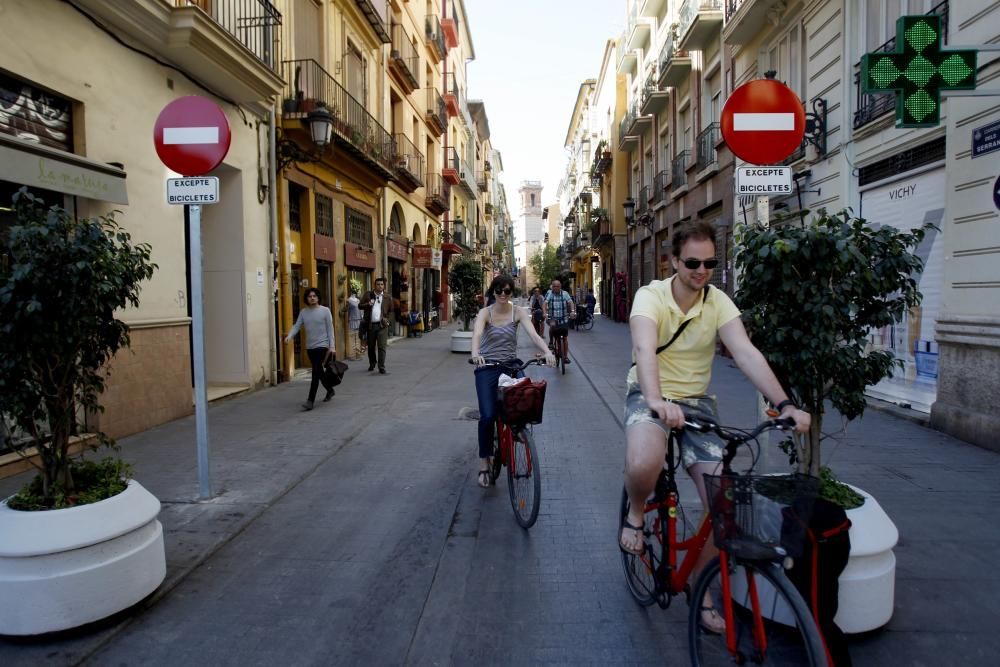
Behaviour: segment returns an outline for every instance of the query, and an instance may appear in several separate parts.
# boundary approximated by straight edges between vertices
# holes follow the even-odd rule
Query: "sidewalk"
[[[123,456],[135,465],[137,479],[161,500],[168,561],[167,579],[153,596],[117,619],[41,641],[0,640],[0,664],[6,666],[96,664],[291,664],[550,664],[661,664],[669,658],[683,665],[686,631],[684,601],[666,611],[639,609],[624,590],[614,538],[621,484],[621,404],[630,352],[627,326],[599,317],[592,331],[571,333],[572,363],[563,377],[540,369],[550,380],[545,420],[536,430],[544,473],[542,515],[529,534],[514,526],[504,486],[483,494],[471,477],[475,425],[460,416],[475,401],[465,356],[448,352],[449,327],[392,344],[385,376],[366,373],[367,359],[354,362],[332,402],[302,413],[308,377],[209,406],[209,427],[216,498],[199,502],[193,416],[121,440]],[[855,665],[991,665],[1000,651],[1000,577],[991,565],[1000,542],[1000,456],[883,412],[871,410],[824,446],[825,457],[840,477],[872,492],[898,526],[896,612],[886,629],[851,639]],[[747,425],[756,422],[755,396],[741,372],[717,358],[712,385],[725,423]],[[8,495],[27,480],[25,475],[0,481],[0,495]],[[520,638],[518,648],[505,644],[498,623]],[[826,432],[840,430],[834,416],[826,417]]]

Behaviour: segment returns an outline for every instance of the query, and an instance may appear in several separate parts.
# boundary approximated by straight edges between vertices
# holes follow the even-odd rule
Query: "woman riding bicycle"
[[[669,429],[684,426],[684,414],[675,400],[717,419],[714,397],[707,395],[717,333],[743,372],[783,416],[794,419],[798,433],[808,431],[811,417],[791,402],[762,355],[749,340],[735,305],[725,293],[708,284],[716,264],[715,229],[710,223],[701,221],[684,225],[673,235],[671,259],[675,273],[669,280],[655,281],[637,291],[629,319],[635,364],[628,374],[624,414],[626,441],[625,484],[631,506],[618,542],[621,550],[638,555],[644,551],[643,509],[663,466]],[[703,474],[716,474],[722,457],[722,446],[704,435],[685,431],[680,436],[682,463],[694,481],[703,506],[708,507]],[[712,632],[723,632],[726,624],[708,600],[698,602],[702,605],[701,624]],[[694,579],[717,552],[711,539],[693,568]]]
[[[515,282],[510,277],[501,275],[494,278],[487,293],[495,295],[496,303],[480,310],[475,319],[471,351],[472,359],[477,366],[475,372],[475,382],[480,416],[478,428],[479,458],[478,483],[483,488],[491,486],[490,469],[498,396],[498,379],[504,368],[494,366],[483,368],[484,363],[508,362],[516,359],[518,326],[522,327],[539,350],[546,355],[546,362],[554,365],[554,358],[543,339],[536,333],[527,310],[514,307],[511,302]]]

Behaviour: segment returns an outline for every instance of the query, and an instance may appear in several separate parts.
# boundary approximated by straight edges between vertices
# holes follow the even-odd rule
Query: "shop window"
[[[333,222],[333,202],[331,198],[317,193],[315,197],[316,221],[316,233],[330,237],[334,237]]]
[[[364,247],[373,248],[372,217],[349,207],[345,207],[346,237],[347,241]]]
[[[68,100],[54,95],[0,72],[0,133],[8,134],[21,139],[68,152],[73,152],[72,113],[72,103]]]
[[[301,232],[302,227],[301,222],[301,207],[302,199],[306,191],[304,188],[293,183],[289,183],[288,190],[289,226],[291,231]]]

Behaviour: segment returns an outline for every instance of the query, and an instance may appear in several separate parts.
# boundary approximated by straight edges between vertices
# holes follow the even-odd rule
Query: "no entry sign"
[[[762,79],[748,82],[735,90],[725,103],[720,122],[722,134],[727,144],[736,156],[749,163],[761,165],[773,164],[782,161],[790,155],[801,145],[805,131],[805,114],[802,102],[792,90],[778,80]]]
[[[208,173],[220,164],[229,150],[231,139],[229,123],[222,109],[211,100],[198,96],[187,96],[176,99],[165,106],[158,116],[154,128],[154,143],[156,151],[162,162],[170,169],[185,176],[200,176]]]

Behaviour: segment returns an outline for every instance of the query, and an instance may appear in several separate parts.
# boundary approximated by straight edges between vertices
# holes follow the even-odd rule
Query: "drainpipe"
[[[269,185],[268,190],[269,218],[269,251],[268,258],[270,265],[270,284],[266,286],[270,297],[268,310],[269,356],[271,363],[270,382],[272,386],[277,386],[279,377],[277,347],[276,343],[277,331],[276,315],[275,311],[278,300],[274,285],[277,279],[277,262],[278,252],[277,229],[276,193],[277,185],[276,160],[276,127],[277,105],[276,101],[272,101],[272,106],[268,116],[269,141],[268,150],[269,159],[268,170]]]
[[[438,306],[438,312],[439,322],[444,322],[448,317],[448,297],[449,293],[447,275],[447,262],[442,252],[442,262],[439,294],[441,302]],[[447,165],[450,118],[450,113],[449,118],[444,134],[442,169]],[[444,212],[442,224],[446,239],[450,240],[450,208]],[[447,94],[448,56],[447,51],[444,55],[442,68],[443,76],[443,88]],[[442,0],[442,19],[447,16],[447,0]]]

